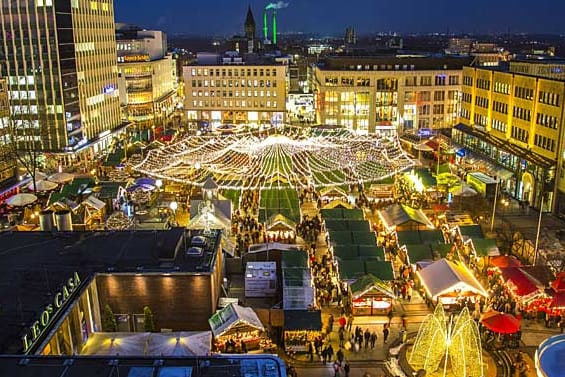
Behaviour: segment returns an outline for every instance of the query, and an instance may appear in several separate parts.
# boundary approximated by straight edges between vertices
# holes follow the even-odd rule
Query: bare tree
[[[10,145],[12,157],[23,167],[31,178],[32,182],[33,192],[36,192],[36,185],[37,181],[36,177],[38,168],[38,161],[41,154],[41,140],[38,138],[40,134],[39,130],[35,125],[29,114],[25,114],[21,111],[17,114],[25,117],[17,117],[10,115],[8,123],[11,142]]]

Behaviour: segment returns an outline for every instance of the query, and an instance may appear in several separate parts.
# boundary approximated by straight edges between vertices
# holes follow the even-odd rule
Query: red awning
[[[513,290],[516,295],[521,296],[527,296],[532,294],[539,290],[536,284],[518,267],[507,267],[505,268],[500,268],[503,278],[507,282],[514,286]]]
[[[501,255],[499,256],[495,256],[490,258],[489,264],[492,266],[501,268],[508,267],[521,267],[522,263],[515,257],[513,256]]]
[[[493,311],[490,311],[483,314],[480,320],[483,325],[490,330],[497,333],[510,334],[518,332],[520,329],[520,325],[521,321],[512,315],[510,314]]]
[[[554,290],[557,291],[565,291],[565,272],[560,272],[557,277],[555,281],[553,281],[551,285]]]
[[[425,144],[427,145],[435,151],[439,150],[438,149],[438,143],[436,141],[432,140],[428,140]]]
[[[565,291],[561,291],[555,293],[552,299],[551,306],[554,309],[565,309]]]

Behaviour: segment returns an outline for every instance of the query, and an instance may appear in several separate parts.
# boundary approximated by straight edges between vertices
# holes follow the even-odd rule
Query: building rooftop
[[[39,376],[46,377],[83,377],[106,376],[139,377],[149,376],[162,377],[228,377],[287,377],[284,362],[275,355],[246,355],[219,356],[199,358],[195,357],[169,358],[165,357],[153,358],[130,358],[117,356],[107,357],[40,357],[0,356],[0,369],[5,376],[31,377]]]
[[[450,56],[430,54],[405,54],[403,55],[385,55],[363,56],[331,56],[324,59],[318,66],[321,70],[340,70],[373,71],[377,70],[381,71],[416,70],[461,70],[463,66],[470,65],[474,58],[467,56]]]
[[[34,321],[37,321],[45,307],[54,300],[53,296],[76,272],[80,277],[80,281],[84,283],[97,273],[103,272],[148,273],[206,273],[212,271],[219,247],[221,234],[218,230],[205,233],[201,230],[186,231],[180,227],[167,231],[88,232],[8,232],[0,233],[0,241],[2,245],[0,271],[0,311],[2,318],[0,322],[0,354],[13,354],[20,353],[22,349],[22,337]],[[190,250],[195,236],[202,236],[198,254]]]

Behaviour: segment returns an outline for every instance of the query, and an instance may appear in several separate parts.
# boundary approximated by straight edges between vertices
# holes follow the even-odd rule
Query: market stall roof
[[[410,244],[405,246],[408,258],[408,261],[411,265],[421,261],[428,260],[432,260],[432,255],[431,250],[429,245],[425,244]]]
[[[348,193],[340,187],[338,186],[334,186],[330,187],[325,187],[320,190],[320,196],[324,196],[339,197],[348,198]]]
[[[360,277],[365,274],[365,263],[361,260],[346,260],[344,261],[338,261],[339,279],[343,281],[354,280]]]
[[[510,314],[492,310],[485,313],[481,316],[480,321],[485,327],[492,331],[496,333],[509,334],[517,333],[520,329],[521,320],[517,318]]]
[[[551,305],[552,308],[556,309],[561,310],[565,309],[565,290],[560,290],[562,291],[555,292],[552,298]]]
[[[213,213],[201,213],[192,218],[187,226],[187,229],[206,229],[207,226],[210,229],[225,229],[229,230],[231,227],[231,221],[223,216],[218,212]]]
[[[371,274],[380,279],[386,281],[390,281],[394,280],[394,275],[392,263],[387,261],[365,261],[365,271],[367,274]]]
[[[338,245],[333,247],[333,252],[334,256],[340,260],[372,259],[384,259],[384,253],[383,248],[375,245]]]
[[[426,230],[419,230],[420,237],[422,241],[422,243],[427,243],[431,244],[436,243],[444,243],[444,239],[442,231],[438,229],[430,229]]]
[[[421,243],[420,233],[416,230],[406,230],[402,231],[397,231],[397,235],[398,245],[419,244]]]
[[[105,203],[94,196],[90,194],[90,196],[80,204],[88,206],[92,208],[93,208],[98,211],[104,208],[105,207]]]
[[[447,259],[441,259],[417,272],[419,275],[422,283],[430,295],[434,298],[447,293],[457,290],[464,292],[472,292],[487,297],[488,293],[468,269],[464,265],[446,260]]]
[[[431,246],[432,252],[432,256],[436,259],[445,258],[449,253],[453,247],[453,245],[449,244],[432,244]],[[439,258],[436,257],[439,255]]]
[[[496,240],[494,239],[477,238],[472,240],[473,247],[478,257],[492,256],[496,256],[500,255],[499,249],[496,244]]]
[[[372,291],[375,291],[381,294],[383,294],[393,299],[397,297],[395,295],[392,291],[389,284],[385,283],[384,281],[369,273],[361,277],[349,286],[354,300]]]
[[[208,321],[210,325],[214,337],[224,336],[238,331],[245,331],[250,329],[264,331],[263,325],[252,308],[239,306],[239,305],[232,303],[213,314]]]
[[[505,281],[510,283],[513,287],[513,289],[518,296],[528,296],[535,293],[539,291],[539,288],[533,278],[526,273],[519,267],[507,267],[505,268],[500,268],[501,273]]]
[[[402,204],[393,204],[385,209],[378,211],[379,216],[386,228],[390,228],[408,223],[413,222],[432,228],[434,227],[430,220],[427,217],[422,210],[413,208]]]
[[[304,268],[308,267],[308,255],[306,251],[302,250],[285,250],[281,252],[281,268],[291,268],[304,267]]]
[[[480,225],[460,225],[459,228],[461,235],[470,237],[474,239],[479,238],[484,238],[484,233],[483,235],[482,229]]]
[[[272,216],[266,221],[265,228],[267,230],[272,230],[280,228],[282,229],[295,230],[296,228],[296,223],[288,218],[281,214],[276,214]]]
[[[521,267],[522,263],[515,256],[509,255],[498,255],[500,256],[495,256],[490,258],[489,261],[489,265],[496,267],[502,268],[507,267]]]
[[[317,310],[284,310],[284,329],[288,331],[298,331],[302,330],[317,331],[321,331],[322,325],[321,311]]]
[[[364,220],[363,209],[355,209],[335,208],[332,209],[321,209],[320,212],[323,219],[343,219],[360,220]]]
[[[324,205],[323,205],[322,209],[353,209],[354,207],[353,205],[346,201],[341,199],[335,199]]]
[[[327,230],[338,231],[347,231],[345,230],[354,231],[363,231],[370,232],[370,223],[366,220],[354,220],[332,219],[326,219],[324,223]]]

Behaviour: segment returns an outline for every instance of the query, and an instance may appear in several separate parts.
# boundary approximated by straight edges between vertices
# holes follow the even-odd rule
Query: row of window
[[[472,100],[472,95],[469,93],[462,92],[462,102],[468,103],[470,104]]]
[[[542,103],[554,106],[559,106],[560,95],[555,93],[540,91],[539,94],[539,102]]]
[[[534,90],[530,88],[521,87],[517,85],[514,89],[514,96],[518,98],[529,100],[533,100],[534,96]]]
[[[514,126],[512,126],[511,131],[511,136],[512,138],[522,142],[527,143],[528,141],[529,133],[528,131],[518,127]]]
[[[485,90],[490,90],[490,80],[489,80],[478,78],[476,84],[477,88]]]
[[[193,107],[217,107],[230,108],[234,107],[234,106],[238,108],[242,107],[269,108],[276,108],[278,103],[275,101],[251,101],[243,100],[241,101],[237,100],[235,101],[231,100],[217,101],[197,100],[193,100],[192,103]]]
[[[212,68],[191,68],[191,76],[204,76],[227,77],[249,77],[276,76],[276,68],[269,68],[218,68],[214,69]]]
[[[493,111],[503,114],[508,114],[508,104],[497,101],[493,101]]]
[[[506,95],[510,94],[510,84],[500,82],[496,82],[496,80],[494,83],[493,90],[495,93],[506,94]]]
[[[262,87],[270,87],[277,88],[277,80],[192,80],[191,83],[193,88],[198,87]]]
[[[479,125],[486,128],[488,124],[488,117],[486,116],[481,114],[475,113],[474,116],[474,123],[477,125]]]
[[[341,77],[341,80],[336,76],[329,76],[324,79],[325,86],[354,86],[369,87],[371,84],[371,79],[367,77]],[[384,78],[382,79],[377,79],[375,83],[378,90],[396,90],[398,87],[398,80],[391,78]],[[452,85],[459,85],[459,76],[435,75],[435,86],[442,86],[447,84]],[[420,76],[419,86],[432,86],[432,76]],[[418,86],[418,76],[411,76],[405,78],[405,86]]]
[[[534,144],[539,147],[547,150],[553,152],[555,151],[555,140],[541,135],[536,134],[534,140]]]
[[[558,118],[556,117],[541,113],[537,113],[536,118],[536,124],[549,128],[557,130],[558,126]]]
[[[507,124],[497,119],[493,119],[492,122],[492,129],[497,130],[503,133],[506,133],[507,129]]]
[[[482,96],[477,96],[475,99],[475,105],[483,108],[488,109],[489,105],[489,101],[488,98],[480,97]]]
[[[513,116],[516,118],[521,119],[525,121],[531,121],[531,110],[522,108],[514,105],[513,110]]]
[[[241,97],[273,97],[277,97],[276,91],[270,92],[272,91],[266,91],[261,90],[261,91],[256,90],[252,91],[250,90],[246,91],[242,90],[241,92],[236,90],[237,91],[225,91],[227,90],[219,91],[221,90],[213,91],[215,90],[209,91],[196,91],[192,90],[192,97]]]

